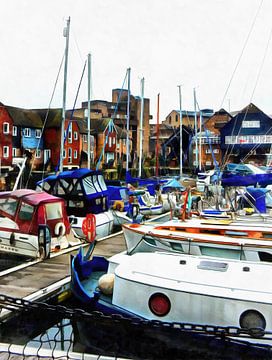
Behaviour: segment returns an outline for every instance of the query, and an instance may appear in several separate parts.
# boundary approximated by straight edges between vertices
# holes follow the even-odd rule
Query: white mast
[[[89,52],[88,57],[88,109],[87,128],[87,168],[90,169],[90,105],[91,81],[91,55]]]
[[[129,68],[127,69],[128,81],[128,87],[127,104],[127,126],[126,143],[126,170],[128,173],[129,167],[129,132],[130,114],[130,73],[131,69]]]
[[[63,95],[62,117],[61,128],[61,134],[60,155],[60,163],[59,170],[63,172],[63,162],[64,142],[64,127],[65,123],[66,103],[66,97],[67,77],[68,57],[69,40],[70,22],[70,16],[67,21],[67,26],[64,28],[63,35],[66,39],[65,57],[64,74]]]
[[[199,142],[199,167],[200,171],[202,167],[202,160],[201,162],[202,156],[202,138],[203,140],[202,131],[202,112],[203,111],[199,110],[200,118],[200,128],[199,133],[200,131]]]
[[[142,78],[141,81],[141,105],[140,122],[140,141],[139,158],[139,171],[138,176],[141,177],[142,173],[142,159],[143,143],[142,145],[143,139],[143,123],[144,105],[144,78]]]
[[[179,104],[180,110],[179,108],[180,116],[180,177],[182,177],[183,170],[182,157],[183,153],[182,148],[183,143],[182,142],[182,125],[183,121],[182,114],[182,102],[181,89],[181,85],[178,85],[179,91]]]
[[[195,135],[195,164],[197,170],[198,168],[198,150],[197,133],[197,114],[196,97],[196,92],[194,87],[193,91],[194,97],[194,112],[195,114],[194,119]]]

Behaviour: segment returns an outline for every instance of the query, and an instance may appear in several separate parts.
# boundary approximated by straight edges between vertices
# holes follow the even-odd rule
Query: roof
[[[59,198],[49,194],[45,192],[38,192],[33,190],[27,189],[21,189],[19,190],[3,192],[0,193],[0,198],[3,197],[7,197],[7,196],[19,199],[22,199],[33,205],[37,205],[43,202],[50,202],[61,201],[63,200]]]
[[[43,126],[43,122],[38,110],[27,110],[19,108],[9,106],[5,106],[6,109],[13,120],[15,125],[23,127],[42,128]]]

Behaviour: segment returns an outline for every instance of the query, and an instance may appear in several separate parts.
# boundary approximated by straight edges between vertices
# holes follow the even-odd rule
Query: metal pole
[[[202,165],[202,138],[203,140],[202,133],[202,114],[201,110],[199,110],[200,122],[200,129],[199,134],[200,132],[199,141],[199,168],[201,171]]]
[[[66,103],[66,97],[67,77],[68,57],[69,40],[70,22],[70,16],[67,21],[67,25],[63,32],[63,36],[66,37],[65,59],[64,72],[63,96],[62,116],[61,129],[61,134],[60,155],[60,163],[59,170],[63,172],[63,162],[64,142],[64,135],[65,123]]]
[[[87,168],[90,169],[90,101],[91,83],[91,54],[88,54],[88,109],[87,128]]]
[[[128,163],[129,155],[129,132],[130,114],[130,75],[131,69],[129,68],[127,69],[128,79],[128,90],[127,107],[127,128],[126,145],[126,169],[127,173],[129,169],[129,161]]]
[[[157,109],[157,121],[156,132],[157,130],[156,139],[156,177],[160,176],[159,175],[159,108],[160,94],[158,94]]]
[[[182,102],[181,89],[181,85],[178,85],[179,91],[179,96],[180,116],[180,177],[182,177],[183,169],[182,158],[183,154],[182,145],[183,147],[182,138],[182,125],[183,121],[182,114]]]
[[[144,78],[142,78],[141,81],[141,105],[140,122],[140,141],[139,158],[139,172],[138,174],[140,178],[142,174],[142,162],[143,140],[143,123],[144,105]]]
[[[195,135],[195,164],[197,170],[198,168],[198,149],[197,132],[197,115],[196,98],[196,92],[194,87],[193,91],[194,97],[194,112],[195,114],[194,119]]]

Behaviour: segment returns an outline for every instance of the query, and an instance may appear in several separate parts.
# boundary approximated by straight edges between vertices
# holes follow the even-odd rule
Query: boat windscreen
[[[49,220],[58,219],[62,218],[62,206],[61,202],[54,202],[56,203],[51,203],[45,204],[46,214],[46,218]]]
[[[102,191],[106,191],[107,189],[107,187],[103,176],[102,175],[98,175],[98,181],[102,190]]]
[[[18,205],[18,200],[11,198],[2,198],[4,199],[0,199],[0,211],[8,214],[12,216],[14,216]]]
[[[82,182],[83,184],[84,189],[87,195],[93,194],[97,192],[97,190],[92,180],[92,177],[88,176],[90,177],[85,177]],[[101,191],[99,190],[98,190],[99,192]]]

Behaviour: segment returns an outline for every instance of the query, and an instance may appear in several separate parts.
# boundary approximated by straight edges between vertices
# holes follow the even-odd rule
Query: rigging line
[[[118,95],[118,99],[116,104],[115,107],[114,112],[112,116],[112,120],[115,117],[118,107],[121,97],[126,80],[128,75],[128,71],[126,71],[126,74],[124,79],[123,82],[121,90]],[[106,136],[106,138],[104,142],[103,147],[100,154],[98,161],[97,160],[96,170],[99,170],[100,165],[102,158],[104,154],[105,147],[108,140],[109,132],[108,132]],[[106,125],[109,126],[109,125],[110,124]]]
[[[81,76],[80,81],[78,86],[76,95],[73,106],[68,125],[64,135],[64,144],[65,144],[69,131],[73,116],[76,105],[77,100],[78,98],[79,92],[82,82],[86,66],[87,60],[85,60]],[[60,159],[59,159],[57,167],[56,166],[56,171],[59,171]]]
[[[245,42],[240,55],[237,62],[233,72],[232,74],[226,90],[223,97],[220,108],[222,108],[224,102],[228,92],[233,79],[237,69],[239,65],[244,52],[254,27],[258,16],[263,3],[263,0],[261,0],[257,11],[254,18],[253,22],[251,26]]]
[[[252,103],[252,100],[256,89],[260,78],[261,72],[263,68],[264,64],[267,54],[272,36],[272,29],[271,27],[268,39],[264,53],[261,63],[261,65],[258,72],[254,87],[250,99],[250,103]],[[251,151],[253,151],[257,149],[262,144],[256,144],[252,147]],[[242,159],[241,160],[242,162],[250,156],[249,154]],[[241,125],[237,136],[239,136],[241,129],[242,126]],[[267,135],[270,130],[270,128],[266,133],[265,135]],[[242,119],[245,120],[245,119],[246,118]]]
[[[26,188],[27,188],[34,165],[36,153],[40,145],[40,144],[44,130],[45,129],[49,114],[49,113],[51,106],[55,93],[58,81],[63,64],[65,55],[63,54],[62,58],[58,71],[51,96],[48,107],[43,123],[42,131],[41,132],[41,136],[38,141],[35,151],[34,157],[34,161],[32,161],[30,170],[26,184]],[[45,165],[44,161],[43,161],[42,180],[44,179]]]
[[[73,30],[74,29],[71,29],[71,33],[76,45],[76,48],[78,52],[80,58],[82,62],[83,64],[84,62],[83,57],[80,50],[75,34]]]

